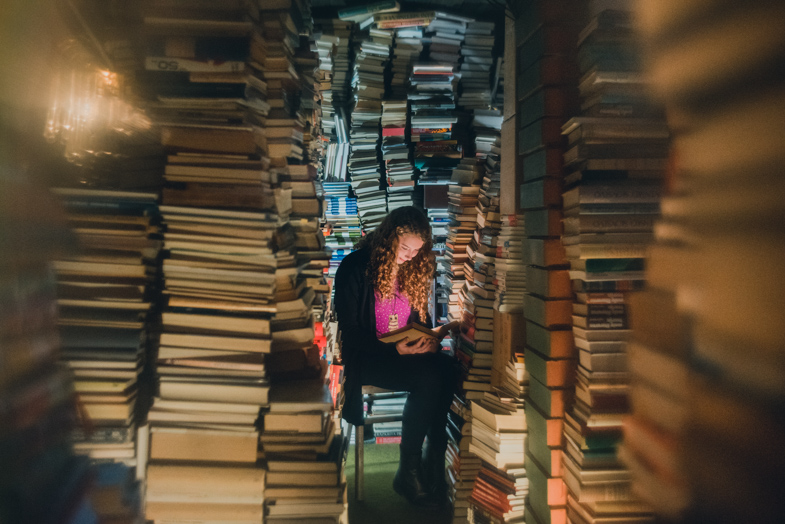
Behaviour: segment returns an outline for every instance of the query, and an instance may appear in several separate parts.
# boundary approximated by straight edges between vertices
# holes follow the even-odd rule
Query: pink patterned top
[[[411,307],[408,298],[401,294],[398,289],[397,280],[394,285],[394,292],[393,296],[386,299],[382,299],[379,293],[375,291],[376,334],[378,338],[387,333],[406,326],[411,312]]]

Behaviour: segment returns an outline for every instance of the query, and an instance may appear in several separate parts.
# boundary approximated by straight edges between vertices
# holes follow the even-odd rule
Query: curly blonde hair
[[[394,285],[397,278],[399,292],[408,299],[413,308],[417,311],[421,322],[426,321],[431,289],[435,271],[435,257],[433,253],[433,244],[430,224],[426,216],[418,209],[412,206],[408,206],[395,209],[389,213],[378,227],[359,241],[357,248],[370,247],[370,263],[367,269],[367,275],[375,290],[384,298],[390,298],[394,292]],[[412,234],[417,236],[423,241],[423,245],[415,257],[399,266],[396,261],[400,235]]]

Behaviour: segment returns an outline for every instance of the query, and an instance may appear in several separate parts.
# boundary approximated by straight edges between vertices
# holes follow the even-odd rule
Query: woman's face
[[[424,243],[422,239],[416,235],[410,233],[406,233],[398,236],[398,246],[396,262],[402,264],[412,259],[418,254]]]

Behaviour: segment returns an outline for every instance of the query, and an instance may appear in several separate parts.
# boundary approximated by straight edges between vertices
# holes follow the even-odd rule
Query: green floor
[[[436,524],[446,524],[452,522],[452,511],[449,507],[439,512],[422,510],[411,505],[393,491],[392,482],[398,463],[398,444],[370,444],[366,443],[364,455],[365,466],[364,501],[355,500],[355,449],[353,445],[349,447],[346,468],[346,474],[348,486],[349,516],[349,524],[417,524],[421,523]]]

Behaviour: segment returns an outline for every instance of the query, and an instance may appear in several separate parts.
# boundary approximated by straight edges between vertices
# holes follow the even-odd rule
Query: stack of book
[[[81,251],[56,261],[54,265],[58,280],[58,303],[62,356],[76,377],[74,386],[90,424],[100,429],[92,433],[80,431],[74,449],[93,458],[123,461],[131,465],[136,463],[136,426],[143,419],[149,403],[149,391],[138,383],[147,362],[149,349],[154,345],[154,328],[158,322],[158,308],[152,305],[158,298],[161,241],[156,193],[80,188],[57,188],[52,191],[61,198],[67,211],[69,224],[78,235]]]
[[[428,45],[424,56],[432,61],[454,64],[457,64],[461,58],[461,46],[464,40],[467,29],[467,23],[474,23],[473,19],[441,11],[433,12],[433,17],[424,29],[424,40]]]
[[[452,134],[454,124],[457,120],[454,94],[456,81],[452,64],[421,62],[414,65],[411,80],[411,88],[408,96],[410,107],[410,139],[413,144],[415,166],[419,171],[419,183],[449,183],[453,168],[457,165],[462,155],[462,149]]]
[[[410,150],[405,137],[407,117],[407,100],[386,100],[382,102],[383,109],[382,118],[382,158],[384,162],[386,173],[387,209],[391,211],[399,207],[412,205],[414,201],[415,179],[414,168],[410,159]]]
[[[648,253],[646,272],[650,289],[662,290],[674,301],[679,322],[669,323],[673,316],[657,319],[656,331],[639,345],[652,341],[650,355],[659,362],[638,367],[633,387],[633,421],[648,423],[647,432],[625,435],[636,493],[647,493],[659,516],[675,520],[726,522],[739,521],[776,522],[783,513],[783,499],[771,495],[773,486],[782,485],[784,427],[780,414],[785,374],[781,336],[783,278],[778,266],[783,254],[783,232],[778,220],[783,214],[781,165],[785,159],[780,144],[785,101],[783,94],[782,57],[784,11],[782,3],[759,1],[731,4],[714,1],[678,3],[686,10],[673,10],[675,3],[646,1],[637,5],[635,20],[648,49],[645,76],[652,79],[653,92],[664,102],[673,132],[673,170],[668,180],[672,193],[662,201],[662,221],[655,226],[656,243]],[[688,416],[669,419],[667,410],[647,411],[634,390],[671,372],[675,373],[657,399],[683,400]],[[747,52],[729,53],[724,49],[737,49],[747,41],[755,43]],[[643,298],[645,316],[657,304]],[[685,497],[667,505],[666,498],[674,492]],[[637,312],[632,311],[633,335],[637,339]],[[629,353],[631,367],[638,350]],[[645,437],[657,435],[656,446]],[[686,378],[680,369],[687,365]]]
[[[315,75],[315,80],[318,84],[319,99],[321,103],[322,121],[322,130],[325,138],[328,139],[335,136],[335,115],[336,111],[333,102],[333,92],[332,88],[334,65],[333,58],[337,43],[341,40],[337,36],[325,33],[320,26],[318,34],[315,34],[315,41],[311,44],[318,55],[318,65]]]
[[[366,28],[374,23],[374,16],[389,13],[398,13],[400,10],[400,5],[398,1],[394,0],[383,0],[378,2],[359,5],[352,7],[348,7],[338,10],[339,19],[357,23],[361,29]]]
[[[360,239],[362,235],[361,224],[358,215],[356,198],[350,197],[351,185],[347,182],[326,182],[323,184],[325,195],[325,226],[326,246],[331,252],[331,256],[327,276],[329,281],[334,278],[337,269],[344,257],[352,251],[355,245]]]
[[[316,19],[314,23],[317,35],[326,36],[333,44],[331,86],[332,90],[331,97],[333,108],[343,108],[351,101],[352,55],[351,42],[355,25],[350,21],[335,19]]]
[[[386,214],[386,195],[379,158],[381,137],[380,124],[382,113],[381,101],[386,92],[386,72],[388,68],[392,39],[389,32],[373,29],[371,33],[363,33],[355,47],[354,73],[352,80],[355,104],[352,111],[351,140],[351,153],[349,163],[349,170],[353,189],[358,199],[358,210],[365,233],[371,231],[379,224]]]
[[[450,498],[453,506],[453,523],[467,522],[469,502],[477,476],[482,464],[481,459],[469,449],[472,444],[471,426],[472,414],[466,400],[462,399],[457,393],[453,400],[448,416],[447,430],[448,434],[448,444],[446,456],[447,462],[447,474]]]
[[[145,503],[147,516],[153,515],[153,519],[176,522],[193,520],[212,521],[230,521],[261,522],[264,517],[263,507],[265,483],[265,470],[236,462],[221,464],[212,464],[208,461],[193,465],[180,465],[175,463],[157,464],[150,464],[147,469]]]
[[[462,60],[460,68],[461,78],[461,94],[458,100],[459,105],[467,109],[484,109],[492,105],[493,92],[490,80],[493,71],[499,71],[501,58],[495,59],[494,54],[495,37],[494,32],[495,26],[494,22],[473,21],[466,24],[465,39],[460,51],[462,56]]]
[[[630,333],[627,305],[630,293],[645,286],[644,257],[653,236],[653,225],[658,215],[670,133],[663,119],[655,116],[637,117],[604,115],[573,117],[561,128],[568,144],[564,159],[566,171],[563,199],[563,239],[576,298],[572,308],[572,324],[579,360],[574,402],[565,414],[565,448],[562,459],[564,479],[568,488],[568,514],[598,518],[615,515],[618,510],[614,505],[621,502],[634,507],[636,500],[631,492],[630,474],[615,453],[622,436],[622,418],[628,411],[629,375],[625,367],[627,343]],[[580,96],[584,106],[589,98],[624,92],[643,94],[630,12],[619,8],[607,10],[590,3],[590,21],[579,35]],[[625,515],[643,521],[654,519],[646,506],[625,508]],[[632,112],[652,111],[650,103]],[[603,460],[590,460],[601,455]]]
[[[525,218],[523,214],[516,214],[512,215],[500,215],[500,225],[498,234],[496,238],[495,277],[496,293],[494,303],[494,308],[502,313],[521,312],[523,308],[524,296],[527,286],[527,276],[529,269],[524,262],[523,241],[525,230],[524,224]]]
[[[405,99],[409,91],[409,83],[411,76],[414,63],[418,62],[424,47],[422,42],[423,36],[423,26],[411,26],[409,27],[399,27],[395,29],[395,36],[393,54],[391,65],[390,96],[394,99],[399,100]]]
[[[450,280],[450,299],[448,307],[448,321],[460,321],[463,313],[459,295],[465,281],[465,263],[468,259],[467,248],[473,237],[477,221],[477,213],[475,208],[478,200],[481,187],[477,185],[450,185],[448,195],[448,210],[450,221],[449,231],[446,243],[446,250],[443,268]]]
[[[323,140],[324,131],[323,126],[323,111],[321,105],[321,75],[323,71],[317,42],[311,37],[301,35],[299,47],[295,50],[295,69],[300,80],[299,89],[299,109],[305,116],[305,126],[303,134],[303,163],[309,164],[317,168],[323,165],[323,157],[324,153]]]
[[[510,220],[510,231],[524,227],[524,236],[517,235],[503,241],[515,260],[522,254],[526,268],[523,282],[515,278],[515,262],[506,271],[505,297],[512,311],[519,310],[522,298],[525,323],[525,364],[530,377],[525,409],[531,430],[526,459],[530,490],[526,509],[528,521],[545,523],[566,521],[566,494],[559,451],[564,445],[561,433],[566,409],[574,392],[575,352],[571,327],[572,299],[568,270],[569,266],[561,240],[561,195],[563,188],[563,154],[561,127],[578,109],[577,36],[585,19],[585,3],[546,2],[528,0],[521,3],[516,21],[518,68],[516,83],[517,152],[522,166],[519,207],[523,212],[524,221]]]
[[[286,522],[322,522],[326,519],[336,519],[347,512],[343,466],[346,450],[346,440],[341,434],[340,426],[336,427],[333,415],[333,403],[328,386],[320,375],[312,379],[304,380],[292,380],[273,384],[270,392],[269,409],[263,415],[263,430],[261,434],[261,455],[265,460],[267,472],[265,491],[266,523]]]
[[[447,323],[449,298],[450,280],[446,272],[445,258],[446,254],[446,245],[450,222],[446,196],[447,185],[441,185],[438,189],[444,189],[439,192],[439,197],[443,193],[444,197],[437,200],[429,196],[430,192],[430,187],[425,188],[424,204],[431,226],[433,238],[433,249],[435,256],[436,268],[433,318],[437,320],[439,324]]]
[[[187,169],[169,170],[163,195],[164,247],[168,254],[164,267],[166,303],[158,359],[159,391],[150,413],[150,462],[162,476],[194,476],[194,492],[210,491],[211,474],[221,475],[227,465],[235,466],[247,496],[228,498],[219,491],[195,504],[181,505],[169,486],[161,487],[153,506],[148,492],[148,519],[204,518],[205,512],[230,512],[256,519],[263,516],[262,496],[263,478],[256,473],[259,438],[256,421],[268,395],[267,375],[285,375],[319,366],[312,361],[314,337],[312,307],[314,297],[298,265],[297,243],[313,252],[320,249],[315,217],[320,213],[313,184],[314,169],[300,165],[308,160],[303,150],[307,121],[318,128],[312,103],[301,104],[295,53],[300,44],[299,31],[304,28],[300,6],[277,9],[264,8],[248,13],[255,20],[244,37],[248,68],[242,76],[241,107],[252,101],[256,110],[237,116],[229,106],[218,112],[214,107],[221,89],[205,90],[192,103],[213,107],[214,124],[164,126],[163,143],[170,153],[169,166]],[[201,49],[220,50],[225,41],[215,42],[202,29],[218,30],[210,9],[166,26],[172,33]],[[289,223],[293,193],[296,207],[300,235]],[[301,56],[301,65],[306,78],[314,57]],[[315,95],[305,89],[307,99]]]
[[[511,398],[505,398],[488,391],[482,398],[471,402],[472,422],[471,430],[472,438],[469,449],[483,460],[468,505],[470,520],[473,513],[477,522],[478,514],[490,516],[492,521],[505,522],[521,522],[524,515],[524,504],[528,489],[528,482],[524,465],[524,450],[527,437],[527,428],[522,396],[518,394]]]
[[[70,433],[76,423],[71,372],[59,365],[59,339],[57,322],[56,281],[50,265],[52,260],[74,250],[77,242],[58,209],[57,202],[38,187],[12,182],[9,176],[0,180],[0,221],[3,225],[3,234],[0,238],[0,270],[3,276],[0,286],[0,339],[3,361],[0,371],[0,442],[3,466],[0,470],[0,489],[4,493],[2,507],[3,520],[11,522],[96,522],[95,515],[89,502],[87,490],[92,474],[88,458],[73,454]]]
[[[403,411],[408,396],[408,392],[394,392],[390,393],[370,395],[371,399],[366,401],[366,409],[369,415],[382,416],[391,416],[396,415],[400,417]],[[380,422],[375,422],[372,426],[372,436],[376,444],[400,444],[402,432],[402,423],[399,419],[398,421]]]

